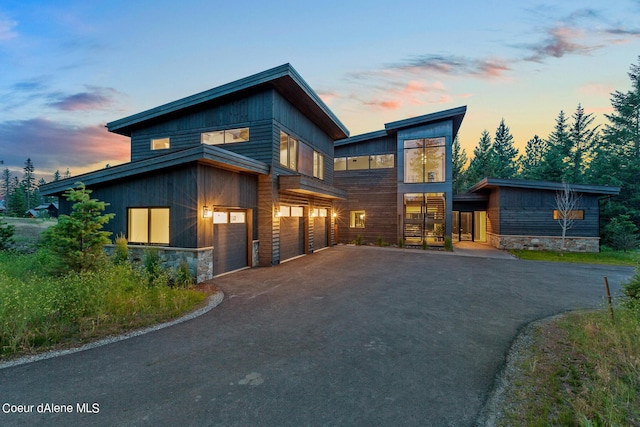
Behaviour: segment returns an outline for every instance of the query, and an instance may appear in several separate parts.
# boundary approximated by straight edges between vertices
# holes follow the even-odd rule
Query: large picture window
[[[131,243],[154,244],[169,244],[169,224],[170,208],[128,208],[128,239]]]
[[[281,131],[280,134],[280,164],[288,168],[293,170],[297,170],[298,141],[287,134]]]
[[[446,156],[445,137],[439,138],[417,139],[404,141],[404,183],[444,182],[446,175]]]

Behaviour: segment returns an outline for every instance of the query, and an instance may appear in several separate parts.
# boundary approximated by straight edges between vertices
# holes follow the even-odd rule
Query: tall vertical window
[[[324,155],[314,150],[313,155],[313,176],[322,180],[324,179]]]
[[[425,242],[430,245],[442,245],[444,242],[446,206],[444,193],[406,193],[404,196],[404,213],[403,236],[406,244],[421,244]]]
[[[363,211],[350,211],[350,228],[365,228],[365,211],[361,210]]]
[[[280,164],[290,169],[297,170],[298,141],[287,134],[281,131],[280,134]]]
[[[128,208],[128,240],[132,243],[159,244],[169,244],[169,208]]]
[[[446,156],[445,137],[435,138],[408,140],[404,140],[404,182],[409,183],[444,182],[446,175]]]
[[[151,150],[156,150],[169,149],[170,147],[170,138],[160,138],[158,139],[151,139]]]

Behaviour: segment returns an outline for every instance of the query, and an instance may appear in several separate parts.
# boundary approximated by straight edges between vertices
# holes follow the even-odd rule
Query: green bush
[[[398,246],[399,248],[403,248],[404,246],[404,240],[403,238],[399,238],[398,242]]]
[[[353,242],[355,245],[359,246],[363,244],[363,239],[362,235],[358,234],[356,238]]]
[[[195,281],[191,274],[188,264],[185,260],[182,260],[177,267],[172,281],[173,285],[177,287],[188,288],[194,285]]]
[[[163,269],[161,264],[161,260],[159,252],[156,248],[148,248],[144,251],[142,263],[146,274],[148,284],[151,285],[159,284],[159,280],[163,274]]]
[[[113,260],[115,264],[125,263],[129,261],[129,257],[128,242],[125,236],[121,234],[116,238],[115,243],[113,256]]]
[[[445,237],[444,242],[444,247],[446,251],[453,251],[452,239],[449,237]]]
[[[640,267],[638,267],[633,277],[627,282],[623,286],[623,292],[625,296],[624,303],[631,310],[638,315],[640,315]]]
[[[635,249],[638,245],[638,228],[631,220],[629,215],[619,215],[613,218],[605,228],[605,237],[607,241],[613,248],[625,251]]]
[[[8,224],[0,218],[0,250],[6,250],[10,248],[14,243],[13,236],[16,228],[12,225]]]

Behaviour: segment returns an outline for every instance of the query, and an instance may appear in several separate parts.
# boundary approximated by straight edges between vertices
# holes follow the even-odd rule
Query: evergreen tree
[[[609,122],[604,126],[603,135],[604,143],[598,145],[589,169],[591,182],[607,185],[615,185],[621,187],[620,195],[606,201],[601,212],[602,224],[606,224],[609,219],[624,215],[628,215],[631,221],[640,229],[640,172],[640,56],[638,56],[638,65],[631,65],[631,69],[628,75],[631,81],[631,89],[626,92],[616,91],[611,94],[611,101],[614,113],[605,115]]]
[[[518,153],[517,149],[514,146],[513,136],[511,135],[509,127],[507,127],[503,118],[496,130],[495,137],[492,148],[493,150],[493,175],[497,178],[506,178],[504,179],[514,178],[517,172],[516,157]]]
[[[53,182],[56,182],[62,179],[59,170],[56,170],[54,173],[53,178]]]
[[[13,176],[10,182],[9,203],[9,207],[8,211],[11,216],[20,217],[25,217],[27,212],[26,203],[25,192],[21,185],[17,177]]]
[[[453,141],[452,152],[452,170],[453,190],[453,194],[461,193],[466,187],[465,171],[464,168],[468,160],[465,150],[461,148],[458,135]]]
[[[103,245],[110,243],[109,232],[102,230],[103,226],[114,217],[114,214],[104,214],[103,212],[109,204],[90,198],[91,190],[87,189],[83,183],[76,183],[77,188],[68,190],[64,195],[69,202],[73,202],[71,215],[60,215],[56,225],[48,229],[44,235],[45,246],[59,257],[62,269],[70,269],[80,271],[95,268],[105,257]]]
[[[34,165],[29,157],[25,162],[23,179],[21,185],[25,194],[26,206],[26,210],[32,209],[32,201],[33,193],[35,189]]]
[[[548,181],[561,182],[566,181],[570,149],[571,145],[570,136],[568,129],[569,126],[564,111],[561,110],[558,115],[554,129],[547,139],[547,149],[541,167],[542,179]]]
[[[538,135],[534,135],[534,137],[528,141],[525,150],[525,155],[521,155],[518,162],[520,166],[520,175],[523,179],[538,180],[544,179],[544,172],[543,168],[544,160],[548,146],[547,142],[539,137]]]
[[[592,155],[598,140],[598,131],[599,125],[591,128],[590,127],[595,119],[592,113],[586,115],[583,108],[580,103],[573,115],[573,123],[570,129],[570,134],[571,148],[569,154],[569,163],[568,180],[573,183],[579,183],[583,182],[587,166],[587,162]]]
[[[484,130],[481,135],[478,145],[474,148],[473,157],[467,170],[467,180],[469,185],[473,185],[486,177],[494,177],[493,162],[493,152],[491,144],[491,138],[488,131]]]
[[[2,172],[0,179],[0,183],[5,202],[5,208],[8,212],[9,207],[11,188],[11,173],[9,169],[5,168]]]

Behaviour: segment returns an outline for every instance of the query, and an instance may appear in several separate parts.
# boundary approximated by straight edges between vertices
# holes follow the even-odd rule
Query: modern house
[[[530,187],[492,180],[483,181],[462,197],[452,195],[451,147],[466,112],[466,106],[386,124],[383,130],[349,138],[348,130],[289,63],[107,124],[108,130],[131,138],[131,162],[41,186],[41,195],[60,195],[80,181],[93,191],[91,196],[108,203],[107,212],[116,214],[105,229],[127,238],[133,253],[148,247],[157,248],[170,266],[185,260],[199,281],[249,266],[270,266],[335,244],[360,238],[371,243],[379,239],[395,244],[401,239],[407,245],[443,245],[445,238],[467,239],[469,226],[474,240],[487,240],[498,247],[507,247],[510,243],[504,236],[516,236],[517,221],[508,223],[510,205],[519,193],[537,191]],[[575,231],[597,236],[597,195],[617,192],[609,187],[585,186],[590,205],[583,213],[589,226]],[[70,214],[72,204],[60,197],[60,214]],[[525,222],[532,217],[527,214],[521,218]],[[546,201],[538,202],[548,211]],[[552,191],[550,186],[539,191]]]

